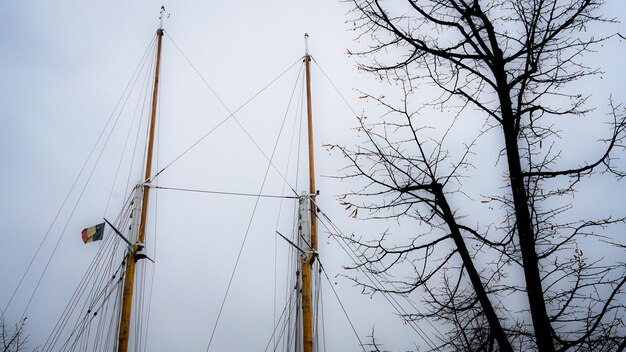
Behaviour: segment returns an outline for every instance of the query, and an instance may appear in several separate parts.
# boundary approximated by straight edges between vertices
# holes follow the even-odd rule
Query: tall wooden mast
[[[141,215],[135,244],[129,250],[129,254],[126,260],[126,267],[123,291],[121,315],[118,334],[118,352],[126,352],[128,349],[131,321],[132,305],[136,263],[138,259],[143,259],[138,253],[143,250],[144,244],[150,185],[146,184],[150,181],[152,164],[157,107],[161,52],[163,32],[162,20],[165,10],[163,6],[161,8],[161,22],[156,34],[157,36],[157,48],[154,81],[149,129],[148,144],[146,159],[144,180],[143,184],[136,188],[136,192],[143,192],[141,203]]]
[[[307,105],[308,135],[309,169],[309,189],[310,229],[310,243],[305,250],[307,252],[303,256],[301,268],[302,290],[303,333],[303,352],[312,352],[314,344],[312,304],[312,287],[311,282],[312,266],[314,262],[317,251],[317,230],[316,205],[315,201],[316,193],[315,181],[314,158],[313,130],[311,92],[310,81],[310,64],[311,58],[308,52],[308,34],[305,34],[305,63],[306,83]]]

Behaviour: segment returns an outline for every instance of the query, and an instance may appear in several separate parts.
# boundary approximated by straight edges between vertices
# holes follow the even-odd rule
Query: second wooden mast
[[[135,202],[141,201],[140,215],[135,244],[129,248],[129,252],[126,260],[126,267],[123,290],[122,305],[118,335],[118,352],[127,352],[129,343],[131,322],[133,294],[135,275],[136,261],[145,257],[143,254],[148,206],[149,192],[149,184],[151,177],[151,172],[153,155],[157,108],[162,41],[164,31],[162,24],[163,15],[165,11],[164,7],[161,7],[161,23],[157,33],[157,44],[156,59],[153,92],[152,97],[151,111],[145,169],[143,182],[136,187]]]
[[[301,219],[309,218],[310,228],[301,230],[306,233],[310,229],[309,236],[301,236],[305,241],[303,248],[305,252],[302,256],[301,267],[303,330],[303,352],[312,352],[314,346],[312,284],[312,269],[317,253],[317,209],[315,200],[316,196],[314,156],[312,110],[310,76],[310,66],[311,58],[308,51],[308,34],[305,34],[305,66],[306,82],[308,141],[309,171],[309,194],[300,198],[300,204],[301,209],[306,209],[306,202],[308,197],[308,203],[309,215],[304,211],[299,212]]]

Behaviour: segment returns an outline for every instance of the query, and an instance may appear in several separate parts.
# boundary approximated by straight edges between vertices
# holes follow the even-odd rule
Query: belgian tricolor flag
[[[103,236],[105,222],[91,227],[83,229],[82,232],[82,239],[84,243],[87,243],[95,241],[102,240]]]

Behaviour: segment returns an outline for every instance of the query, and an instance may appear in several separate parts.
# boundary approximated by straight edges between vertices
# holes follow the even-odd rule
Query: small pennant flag
[[[102,240],[103,236],[104,228],[105,223],[101,223],[89,228],[86,228],[82,230],[82,239],[84,243],[87,243],[95,241]]]

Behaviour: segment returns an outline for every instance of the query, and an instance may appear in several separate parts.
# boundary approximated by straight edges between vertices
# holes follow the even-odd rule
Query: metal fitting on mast
[[[299,210],[298,215],[299,235],[299,239],[298,244],[301,249],[305,251],[304,256],[314,251],[312,247],[311,239],[310,224],[310,216],[309,201],[310,197],[307,193],[303,193],[299,197]]]
[[[170,13],[166,11],[164,6],[161,6],[161,8],[159,18],[160,23],[159,26],[159,30],[162,31],[163,29],[163,17],[165,13],[168,16],[165,18],[169,18],[170,17]]]
[[[132,208],[130,218],[131,216],[132,220],[130,227],[130,232],[129,237],[130,241],[134,243],[138,240],[138,234],[140,223],[142,208],[144,188],[142,183],[140,182],[135,186],[134,193],[132,203]]]

